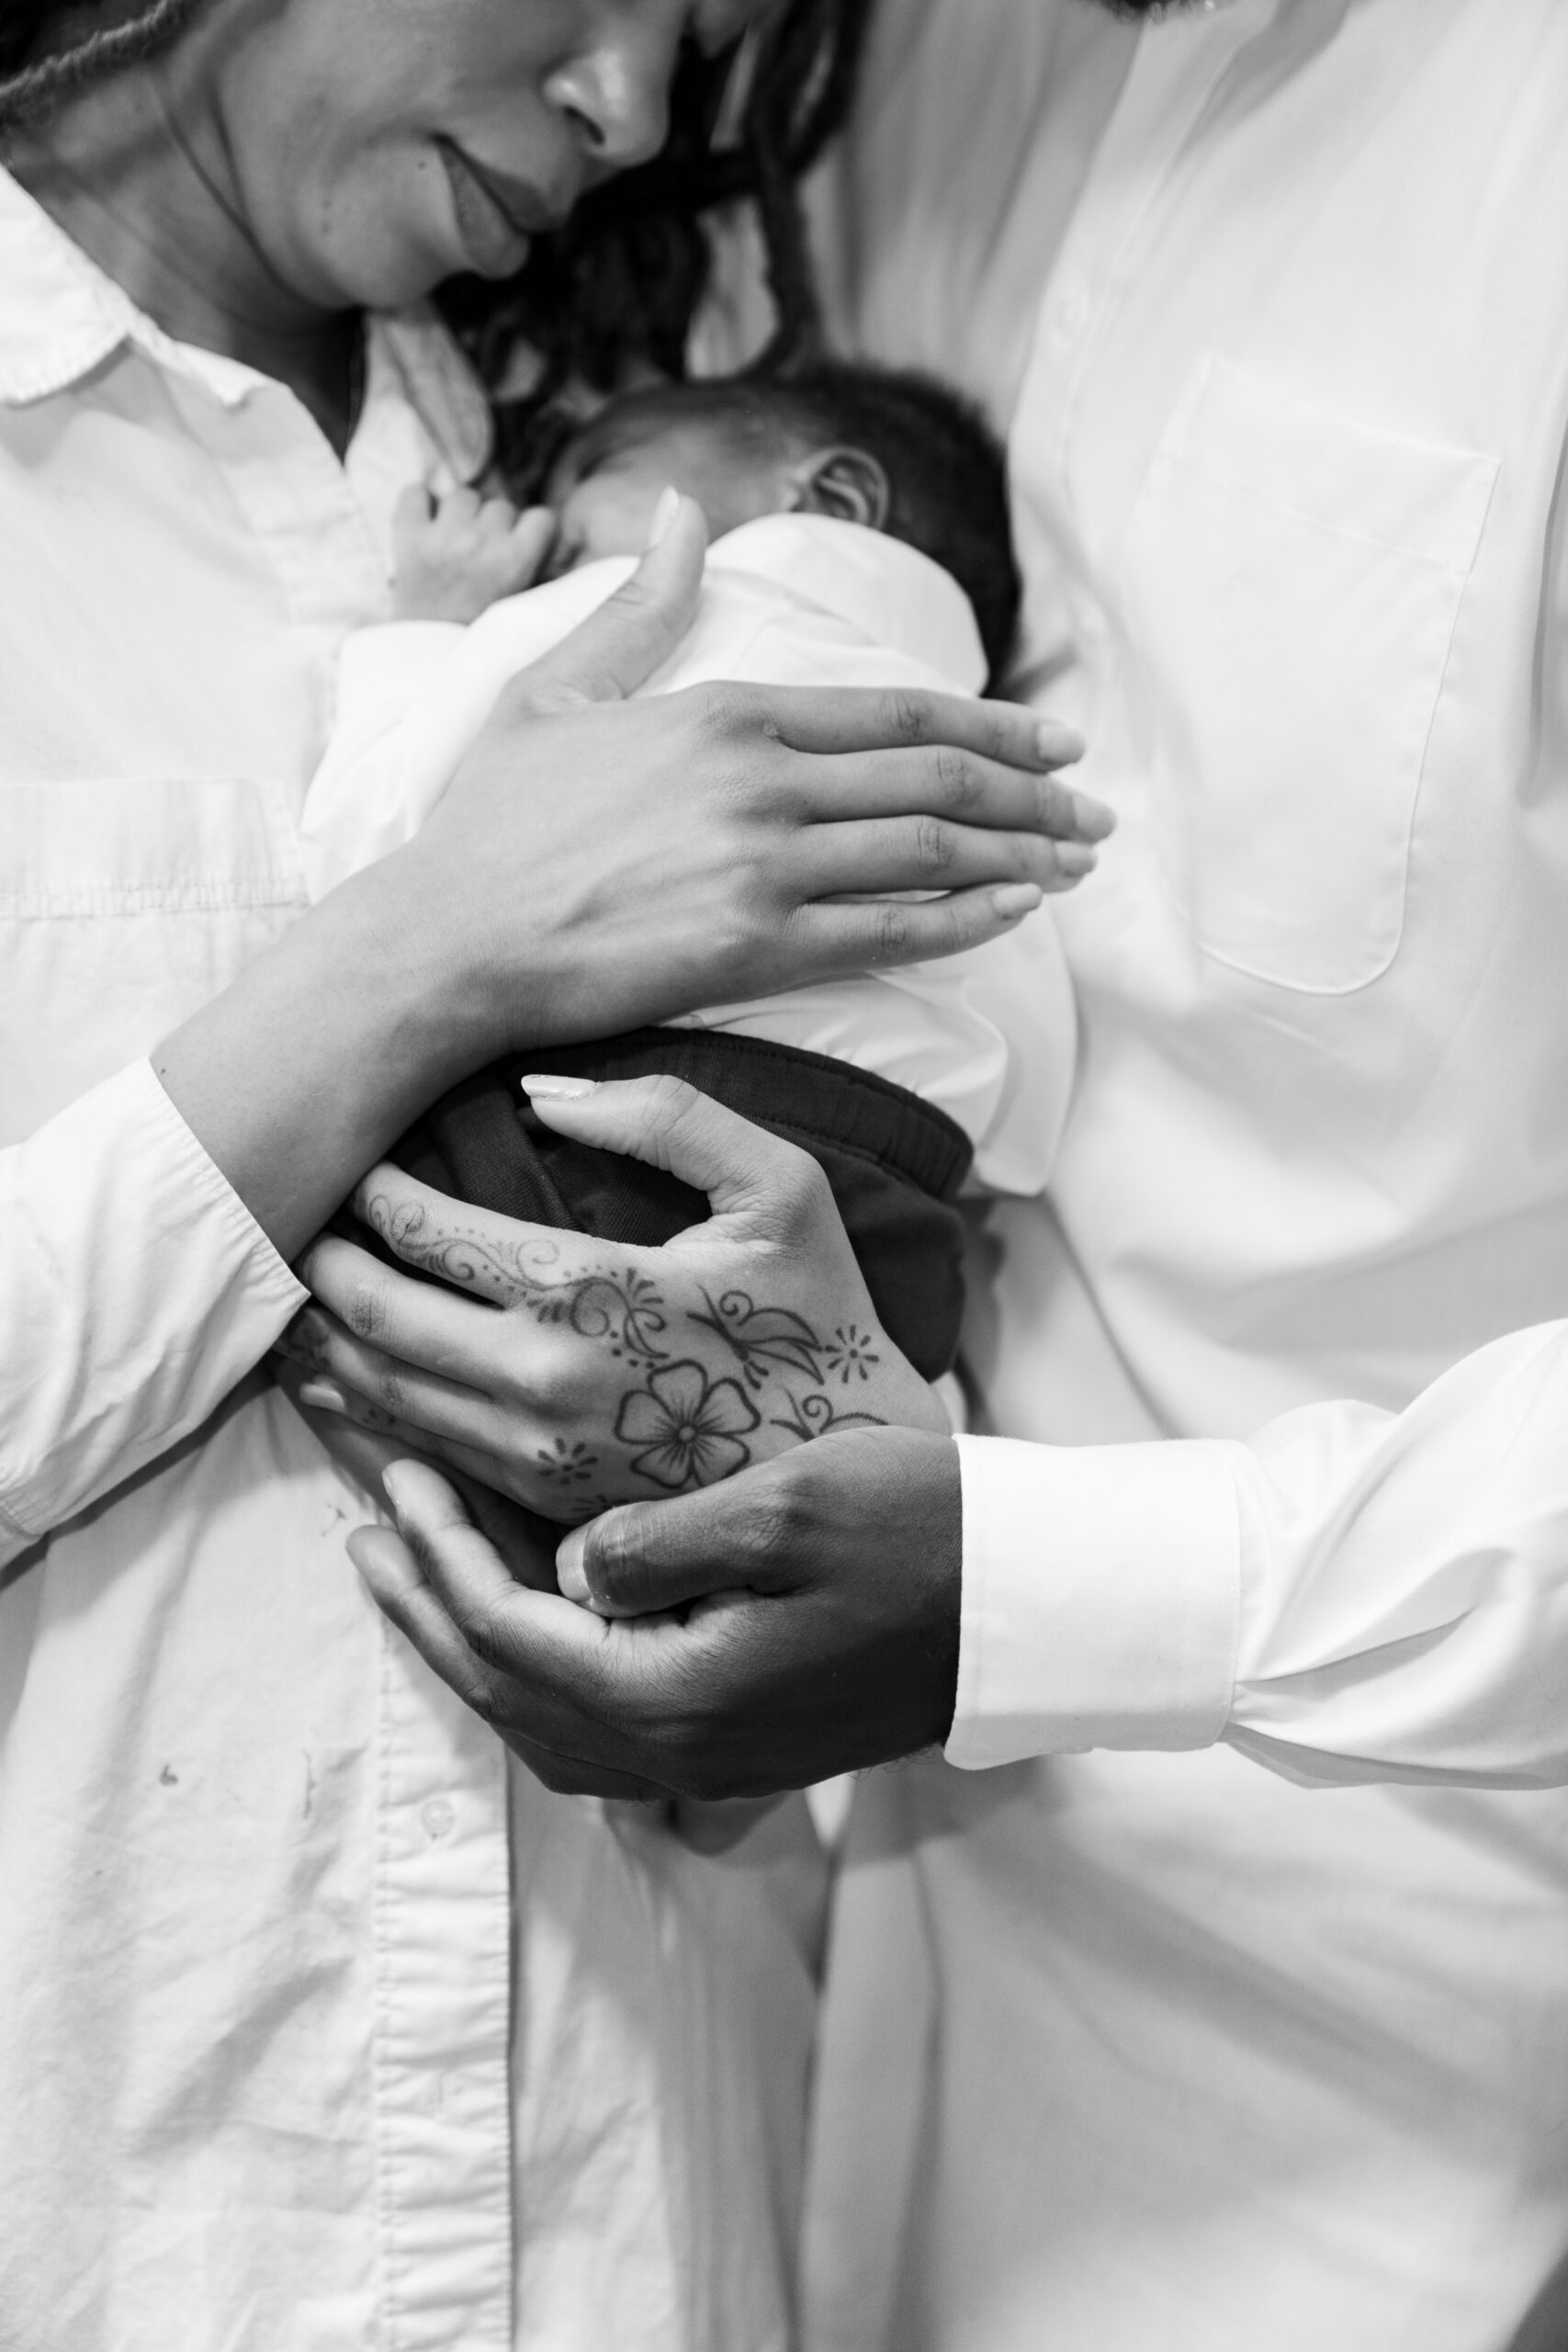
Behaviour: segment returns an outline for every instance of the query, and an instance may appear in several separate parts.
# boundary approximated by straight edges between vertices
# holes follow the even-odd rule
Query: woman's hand
[[[423,902],[462,910],[461,947],[469,984],[488,990],[492,1023],[486,1055],[615,1033],[710,1003],[761,994],[850,971],[942,956],[996,935],[1089,870],[1111,817],[1053,774],[1082,749],[1069,730],[1013,706],[918,693],[711,685],[632,703],[626,700],[677,644],[694,609],[705,545],[701,510],[679,500],[664,536],[628,583],[555,652],[513,681],[418,838],[401,852]],[[881,901],[908,890],[943,893],[919,903]]]
[[[942,1403],[883,1333],[824,1175],[813,1159],[669,1077],[602,1084],[549,1077],[528,1088],[538,1115],[564,1135],[657,1163],[710,1196],[713,1216],[659,1249],[635,1249],[518,1222],[453,1201],[390,1166],[376,1168],[355,1193],[355,1210],[403,1260],[441,1283],[414,1282],[334,1234],[321,1237],[301,1268],[318,1300],[294,1324],[285,1348],[313,1371],[301,1399],[420,1449],[555,1521],[581,1521],[620,1501],[694,1491],[820,1435],[895,1425],[947,1433]]]
[[[854,969],[949,953],[1008,929],[1039,900],[1085,872],[1111,819],[1050,773],[1080,748],[1070,733],[1020,708],[940,695],[714,687],[634,702],[624,699],[671,652],[690,621],[700,586],[705,536],[699,510],[679,501],[669,528],[629,582],[547,658],[514,681],[417,839],[331,892],[158,1049],[153,1064],[176,1109],[283,1256],[293,1257],[393,1138],[450,1084],[505,1050],[615,1033],[683,1010]],[[917,903],[875,900],[908,888],[949,893]]]

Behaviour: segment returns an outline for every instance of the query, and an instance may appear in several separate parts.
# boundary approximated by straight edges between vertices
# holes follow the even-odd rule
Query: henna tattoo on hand
[[[870,1380],[871,1369],[880,1364],[881,1357],[874,1351],[871,1334],[863,1332],[853,1324],[837,1329],[823,1352],[829,1374],[837,1373],[842,1385],[848,1386],[856,1373],[863,1385]]]
[[[886,1426],[877,1414],[837,1410],[825,1385],[834,1374],[845,1387],[855,1378],[865,1385],[881,1361],[873,1334],[853,1324],[840,1326],[827,1340],[795,1310],[758,1305],[749,1293],[733,1289],[716,1300],[704,1289],[705,1312],[687,1309],[686,1321],[720,1338],[739,1366],[739,1377],[712,1379],[695,1359],[660,1366],[621,1399],[614,1433],[620,1443],[635,1448],[630,1471],[671,1493],[718,1482],[748,1465],[754,1457],[750,1440],[763,1419],[753,1399],[771,1390],[769,1426],[804,1443],[834,1431]]]
[[[843,1430],[887,1426],[881,1417],[864,1412],[836,1412],[827,1393],[817,1391],[798,1400],[790,1396],[785,1397],[786,1415],[772,1419],[769,1425],[789,1432],[803,1442]]]
[[[716,1376],[694,1355],[677,1358],[670,1340],[668,1303],[657,1282],[633,1267],[573,1264],[582,1237],[554,1238],[528,1231],[516,1239],[474,1230],[440,1229],[426,1204],[378,1193],[367,1197],[362,1214],[409,1265],[549,1327],[562,1327],[626,1365],[635,1383],[621,1393],[609,1437],[623,1450],[624,1473],[667,1495],[699,1488],[728,1478],[754,1461],[756,1431],[765,1427],[801,1443],[843,1430],[887,1426],[876,1413],[837,1408],[830,1391],[867,1385],[883,1361],[875,1330],[843,1322],[826,1336],[795,1309],[759,1303],[743,1289],[701,1295],[703,1308],[685,1308],[682,1320],[720,1340],[734,1373]],[[577,1522],[610,1507],[618,1480],[605,1476],[604,1442],[596,1447],[590,1439],[558,1437],[535,1450],[529,1470],[536,1504],[558,1521]],[[312,1337],[307,1326],[296,1331],[298,1350],[304,1354]]]
[[[548,1446],[538,1450],[536,1460],[539,1475],[566,1489],[586,1484],[598,1465],[600,1456],[581,1442],[570,1442],[558,1436]]]
[[[671,1491],[716,1483],[747,1464],[751,1452],[742,1440],[759,1426],[761,1416],[735,1379],[710,1382],[700,1363],[688,1360],[651,1373],[645,1385],[623,1397],[614,1432],[622,1442],[644,1448],[631,1460],[632,1470]]]
[[[545,1326],[566,1324],[581,1339],[607,1341],[612,1357],[639,1366],[668,1361],[670,1351],[658,1339],[666,1328],[663,1298],[655,1282],[635,1270],[562,1272],[566,1252],[560,1243],[539,1236],[518,1241],[478,1233],[432,1233],[430,1214],[423,1203],[406,1201],[394,1206],[385,1194],[376,1193],[366,1202],[366,1218],[406,1263],[464,1289],[489,1296],[500,1307],[526,1309]]]
[[[716,1303],[705,1289],[707,1314],[688,1311],[687,1319],[716,1332],[739,1359],[747,1384],[760,1389],[774,1369],[789,1368],[803,1374],[814,1383],[821,1382],[820,1361],[823,1344],[805,1319],[788,1309],[756,1306],[749,1295],[739,1289],[725,1293]]]

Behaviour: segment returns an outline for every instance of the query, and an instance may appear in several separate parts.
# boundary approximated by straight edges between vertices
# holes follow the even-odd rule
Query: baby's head
[[[949,572],[970,598],[993,677],[1007,666],[1016,630],[1021,586],[1010,539],[1003,451],[976,412],[947,388],[922,375],[826,364],[787,380],[745,378],[699,380],[637,392],[611,401],[566,444],[553,465],[544,494],[559,520],[552,570],[558,573],[600,557],[641,553],[661,492],[671,484],[702,505],[714,537],[766,514],[807,512],[878,529],[917,548]]]

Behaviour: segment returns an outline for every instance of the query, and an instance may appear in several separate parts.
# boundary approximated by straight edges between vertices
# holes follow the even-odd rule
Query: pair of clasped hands
[[[375,1600],[432,1667],[550,1787],[615,1797],[755,1797],[906,1754],[944,1739],[954,1709],[962,1517],[957,1458],[941,1402],[882,1333],[824,1177],[811,1159],[672,1080],[602,1084],[543,1078],[528,1090],[541,1119],[566,1136],[660,1164],[708,1196],[712,1215],[662,1249],[631,1249],[519,1224],[451,1200],[384,1164],[355,1192],[354,1210],[422,1280],[329,1233],[299,1261],[313,1297],[285,1342],[293,1389],[334,1452],[386,1494],[396,1524],[357,1530],[348,1547]],[[1021,707],[933,694],[719,688],[627,702],[690,625],[704,560],[701,513],[682,501],[626,588],[544,662],[516,680],[415,845],[427,905],[471,888],[472,862],[531,809],[533,876],[515,933],[486,950],[498,1012],[479,1055],[614,1033],[704,1004],[943,954],[992,938],[1090,869],[1111,817],[1056,776],[1082,748],[1068,730]]]

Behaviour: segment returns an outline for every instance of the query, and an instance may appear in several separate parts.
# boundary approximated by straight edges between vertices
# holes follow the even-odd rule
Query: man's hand
[[[943,1740],[952,1720],[957,1673],[962,1523],[958,1454],[950,1439],[889,1429],[828,1437],[716,1487],[667,1502],[629,1505],[566,1537],[560,1555],[565,1585],[592,1603],[586,1609],[518,1581],[497,1543],[477,1529],[455,1490],[425,1464],[395,1464],[385,1481],[399,1527],[357,1530],[348,1547],[376,1600],[432,1667],[551,1788],[618,1794],[667,1792],[709,1799],[767,1794],[886,1761]],[[518,1559],[517,1569],[537,1578],[537,1560]]]

